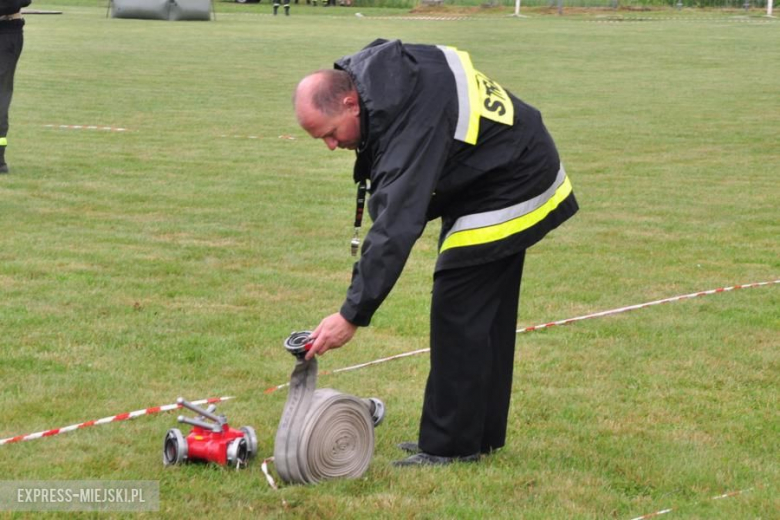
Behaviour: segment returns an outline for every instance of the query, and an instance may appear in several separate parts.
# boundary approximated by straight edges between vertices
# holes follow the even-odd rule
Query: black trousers
[[[13,93],[14,79],[17,64],[23,48],[23,30],[24,20],[0,21],[0,138],[7,137],[9,126],[8,114]]]
[[[519,296],[525,255],[524,251],[491,263],[463,268],[440,271],[434,277],[431,314],[431,332],[430,371],[426,385],[418,445],[425,453],[442,456],[462,456],[489,452],[504,446],[512,385]]]

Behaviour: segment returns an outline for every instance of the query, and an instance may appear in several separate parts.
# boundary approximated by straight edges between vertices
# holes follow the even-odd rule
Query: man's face
[[[350,96],[344,99],[341,112],[334,115],[326,115],[308,103],[300,107],[298,111],[298,118],[302,128],[308,132],[314,139],[322,139],[330,150],[338,148],[354,150],[359,146],[361,136],[359,104],[354,97]]]

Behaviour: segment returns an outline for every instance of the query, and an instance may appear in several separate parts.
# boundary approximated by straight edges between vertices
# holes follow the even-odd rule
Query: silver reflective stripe
[[[468,80],[460,59],[454,49],[443,46],[436,46],[442,51],[451,70],[454,76],[457,90],[459,111],[458,109],[458,119],[454,138],[464,142],[468,132],[471,110],[468,86]]]
[[[497,225],[517,218],[532,212],[546,203],[554,195],[556,191],[565,181],[566,175],[562,163],[554,183],[543,193],[531,199],[506,208],[480,213],[468,215],[458,218],[453,226],[446,235],[445,240],[455,233],[463,231]]]

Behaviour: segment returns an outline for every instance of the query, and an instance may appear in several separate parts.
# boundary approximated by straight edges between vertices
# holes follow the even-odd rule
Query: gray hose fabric
[[[316,389],[317,377],[317,362],[314,358],[308,361],[298,359],[291,376],[288,396],[275,439],[274,464],[282,480],[288,483],[313,483],[336,478],[358,478],[367,471],[374,451],[374,423],[370,401],[329,389]]]

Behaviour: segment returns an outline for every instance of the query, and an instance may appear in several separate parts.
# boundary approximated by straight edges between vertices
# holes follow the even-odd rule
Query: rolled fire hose
[[[374,452],[374,428],[384,419],[384,404],[376,398],[363,399],[331,389],[316,389],[317,377],[317,360],[313,358],[307,362],[304,358],[308,345],[309,331],[292,333],[285,343],[285,348],[296,356],[296,363],[291,376],[288,396],[276,435],[274,451],[274,464],[282,480],[289,483],[315,483],[325,480],[339,478],[360,478],[367,470]]]

